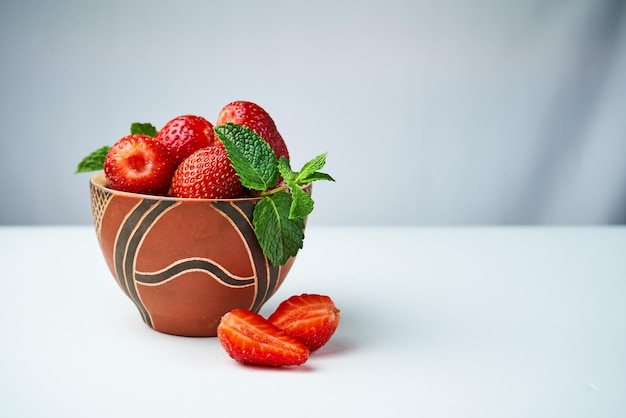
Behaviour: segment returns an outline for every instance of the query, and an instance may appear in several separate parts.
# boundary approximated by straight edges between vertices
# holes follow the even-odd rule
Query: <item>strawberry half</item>
[[[260,315],[245,309],[235,309],[223,316],[217,329],[217,335],[220,342],[230,357],[241,363],[276,367],[298,365],[305,363],[309,355],[309,351],[307,347],[272,324]]]
[[[287,147],[272,118],[263,108],[256,104],[248,101],[235,101],[226,105],[219,113],[216,123],[218,125],[230,122],[244,126],[254,131],[268,143],[274,152],[277,158],[284,156],[289,160],[289,155]]]
[[[173,156],[175,165],[179,164],[194,152],[202,148],[215,145],[215,135],[213,129],[213,125],[203,117],[192,115],[182,115],[171,120],[157,133],[156,138],[165,145]]]
[[[336,308],[334,303],[330,297],[324,295],[308,294],[304,294],[297,296],[293,296],[282,302],[279,305],[274,313],[269,316],[268,321],[282,330],[289,335],[297,339],[309,348],[310,351],[315,351],[327,343],[337,329],[340,319],[340,310]]]
[[[110,187],[117,190],[137,193],[154,194],[167,194],[175,167],[172,157],[165,145],[150,136],[134,134],[123,137],[114,144],[106,155],[104,163],[104,172]]]
[[[172,191],[175,196],[186,198],[207,198],[216,199],[240,197],[243,193],[243,188],[240,180],[228,157],[227,151],[220,145],[201,149],[193,153],[176,168],[172,181]]]

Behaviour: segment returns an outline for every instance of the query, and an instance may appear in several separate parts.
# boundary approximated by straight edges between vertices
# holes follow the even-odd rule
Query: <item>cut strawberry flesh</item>
[[[337,329],[340,318],[340,311],[336,307],[333,301],[326,295],[304,294],[297,296],[293,296],[281,303],[276,310],[268,319],[269,322],[283,330],[287,334],[297,339],[308,347],[310,351],[314,351],[320,348],[327,343]]]
[[[170,154],[165,146],[149,136],[141,135],[129,135],[119,140],[110,150],[105,160],[104,171],[110,186],[115,189],[131,192],[157,194],[165,194],[169,188],[175,168]]]
[[[221,344],[232,358],[242,363],[276,367],[303,364],[308,359],[309,349],[297,340],[287,335],[280,329],[270,323],[260,315],[244,309],[236,309],[224,315],[218,327],[218,337]]]

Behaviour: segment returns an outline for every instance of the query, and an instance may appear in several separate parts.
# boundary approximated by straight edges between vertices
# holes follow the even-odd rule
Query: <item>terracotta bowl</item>
[[[215,336],[218,323],[223,315],[234,308],[245,308],[257,312],[282,284],[294,261],[293,256],[285,265],[278,267],[272,266],[262,252],[251,224],[252,213],[258,198],[219,199],[185,199],[128,193],[109,189],[103,173],[98,173],[91,178],[90,189],[93,217],[96,234],[105,260],[113,276],[122,290],[138,308],[144,322],[153,329],[164,333],[185,336]]]

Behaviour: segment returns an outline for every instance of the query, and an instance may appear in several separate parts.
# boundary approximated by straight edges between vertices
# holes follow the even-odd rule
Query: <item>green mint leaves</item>
[[[292,198],[286,191],[282,191],[269,196],[264,197],[256,204],[253,215],[253,223],[256,235],[260,245],[269,261],[274,265],[280,265],[285,264],[290,257],[296,255],[298,251],[303,246],[304,234],[304,219],[300,218],[289,218],[289,209],[292,203]]]
[[[226,149],[232,164],[239,176],[244,187],[259,191],[263,191],[275,186],[278,181],[279,173],[277,168],[275,155],[269,144],[262,139],[253,131],[248,128],[232,123],[228,123],[214,127],[215,132]]]
[[[75,174],[86,172],[102,170],[103,168],[105,159],[108,152],[111,147],[109,146],[104,146],[94,151],[80,161],[75,172]]]
[[[299,172],[293,171],[288,160],[283,157],[277,159],[270,146],[257,134],[248,128],[232,123],[214,126],[215,133],[224,146],[235,169],[245,187],[260,192],[261,200],[256,204],[253,215],[253,224],[257,238],[268,260],[276,266],[285,264],[289,258],[296,255],[303,245],[304,233],[304,218],[313,211],[314,204],[313,200],[304,188],[309,183],[320,180],[335,181],[331,176],[320,171],[326,163],[326,154],[321,154],[305,164]],[[277,186],[280,175],[285,183]]]
[[[155,137],[158,131],[151,123],[143,123],[135,122],[131,124],[131,134],[137,134],[146,135],[151,137]]]

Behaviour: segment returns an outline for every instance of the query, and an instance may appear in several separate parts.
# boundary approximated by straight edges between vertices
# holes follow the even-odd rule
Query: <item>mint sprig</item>
[[[76,169],[75,174],[94,171],[102,170],[105,162],[106,156],[111,147],[106,145],[89,154],[80,161]]]
[[[304,235],[304,218],[310,214],[314,207],[314,201],[303,188],[311,182],[321,180],[335,181],[331,176],[320,171],[326,163],[326,153],[317,156],[305,164],[299,172],[293,171],[288,160],[283,155],[278,160],[268,143],[252,130],[237,124],[227,123],[227,124],[215,126],[214,131],[226,149],[232,164],[244,186],[257,191],[261,199],[256,205],[253,214],[253,224],[258,241],[269,261],[276,266],[285,264],[289,258],[296,255],[303,245]],[[281,175],[285,184],[275,187]]]

